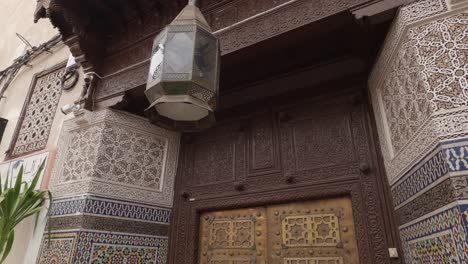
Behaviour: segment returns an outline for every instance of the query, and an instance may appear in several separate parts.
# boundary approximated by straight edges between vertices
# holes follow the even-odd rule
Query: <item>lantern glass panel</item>
[[[204,87],[214,91],[215,81],[217,74],[217,63],[218,47],[217,40],[210,34],[204,30],[199,28],[197,32],[195,47],[194,62],[194,78],[199,78],[202,82],[207,84],[208,87]]]
[[[165,36],[165,32],[162,36],[158,36],[157,42],[155,42],[153,49],[152,58],[151,56],[150,70],[149,75],[150,73],[150,81],[160,81],[162,73],[162,67],[164,56]]]
[[[167,39],[164,54],[164,74],[187,74],[192,71],[192,67],[194,47],[194,32],[168,32]]]

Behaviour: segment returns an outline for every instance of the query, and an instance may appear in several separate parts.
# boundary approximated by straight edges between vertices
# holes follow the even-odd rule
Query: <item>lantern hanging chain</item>
[[[4,95],[9,86],[16,76],[17,74],[23,66],[33,67],[28,63],[40,55],[45,52],[50,53],[50,49],[55,46],[61,42],[61,36],[58,34],[50,39],[49,41],[45,42],[37,47],[31,45],[29,42],[25,43],[30,49],[27,50],[25,54],[15,59],[13,63],[8,67],[0,72],[0,100],[4,98]],[[23,41],[24,37],[19,37]]]

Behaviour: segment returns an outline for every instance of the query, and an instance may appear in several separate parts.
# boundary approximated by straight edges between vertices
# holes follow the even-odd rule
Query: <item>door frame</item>
[[[204,200],[196,201],[183,200],[178,202],[185,205],[179,208],[189,209],[177,211],[178,217],[172,224],[173,228],[176,227],[176,233],[172,233],[171,246],[170,263],[197,263],[198,259],[198,251],[200,218],[201,214],[205,212],[264,206],[275,204],[281,204],[345,196],[349,196],[351,199],[356,237],[358,245],[360,263],[388,263],[388,257],[379,252],[377,244],[383,244],[385,232],[383,227],[376,225],[372,211],[377,211],[377,208],[366,209],[361,192],[362,187],[360,182],[346,182],[338,184],[329,184],[322,186],[305,186],[264,193],[260,195],[255,193],[232,197],[219,199],[208,201]],[[369,241],[371,236],[374,241]],[[378,260],[382,262],[374,262]]]

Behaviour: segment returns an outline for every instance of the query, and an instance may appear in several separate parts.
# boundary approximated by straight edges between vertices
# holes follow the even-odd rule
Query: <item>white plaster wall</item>
[[[5,98],[0,100],[0,117],[5,118],[9,120],[0,145],[0,161],[4,160],[5,154],[9,147],[19,118],[34,75],[35,74],[50,68],[66,60],[70,53],[68,47],[60,43],[57,49],[52,50],[53,54],[44,53],[34,60],[30,62],[31,68],[24,67],[18,74],[5,93]],[[73,90],[63,91],[52,126],[51,131],[46,149],[54,151],[57,144],[58,138],[63,121],[68,117],[62,114],[60,108],[67,104],[73,103],[80,95],[82,84],[82,77]],[[4,53],[1,49],[0,53]],[[80,72],[80,77],[83,75]]]
[[[47,19],[40,20],[37,24],[33,24],[33,15],[36,5],[36,1],[30,0],[0,0],[0,25],[2,25],[0,36],[0,70],[6,69],[26,48],[15,34],[20,32],[33,46],[37,46],[51,38],[59,32],[55,30]],[[52,54],[45,53],[30,62],[31,68],[23,68],[19,73],[6,92],[4,99],[0,99],[0,117],[8,119],[9,121],[0,145],[0,162],[5,160],[5,152],[9,147],[15,129],[34,74],[38,73],[66,60],[70,53],[68,47],[60,43],[52,50]],[[29,264],[34,263],[40,244],[45,224],[45,211],[39,218],[38,224],[34,233],[35,219],[31,218],[21,224],[16,228],[14,245],[11,253],[6,262],[8,264],[17,264],[22,263]],[[46,150],[55,151],[63,122],[67,117],[62,114],[60,109],[63,105],[71,103],[79,97],[82,85],[82,75],[80,72],[80,81],[71,91],[63,91],[50,134]],[[46,175],[43,179],[49,179]]]
[[[33,23],[33,15],[37,1],[31,0],[0,0],[0,25],[2,25],[0,36],[0,69],[3,69],[9,65],[14,58],[16,58],[15,53],[19,50],[24,49],[21,40],[15,35],[18,33],[25,37],[34,47],[46,41],[59,32],[52,27],[48,20],[41,20],[36,24]]]

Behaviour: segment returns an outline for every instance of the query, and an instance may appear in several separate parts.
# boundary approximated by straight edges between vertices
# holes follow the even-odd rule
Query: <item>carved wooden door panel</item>
[[[314,201],[270,206],[265,208],[255,208],[207,213],[202,215],[200,232],[200,264],[304,264],[357,264],[359,258],[352,215],[351,202],[350,198],[336,198]]]
[[[357,264],[359,259],[355,234],[350,198],[335,198],[315,201],[272,206],[268,208],[267,214],[268,222],[268,245],[270,260],[268,263],[277,264]]]
[[[256,263],[263,264],[267,264],[266,257],[266,212],[265,208],[250,208],[247,209],[207,213],[201,216],[200,241],[200,263],[209,264],[251,264]]]

